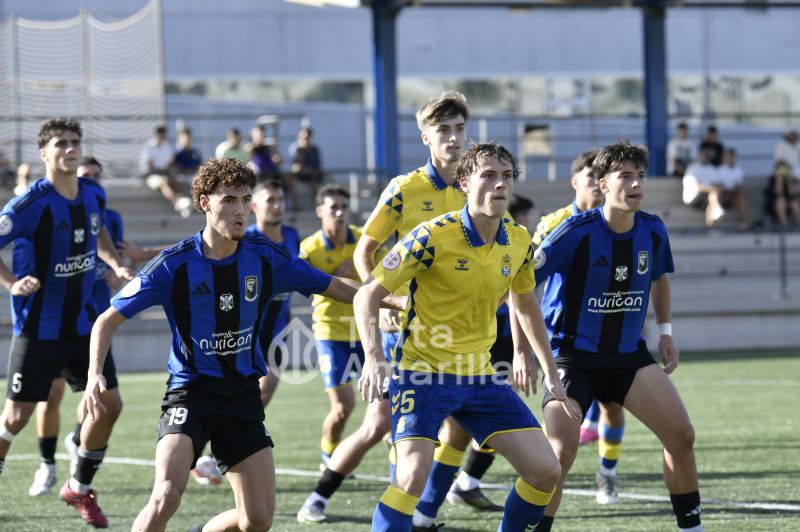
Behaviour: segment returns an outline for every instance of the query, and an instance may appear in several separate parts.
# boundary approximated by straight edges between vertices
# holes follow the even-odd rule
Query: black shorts
[[[495,342],[490,349],[491,359],[492,366],[498,374],[507,379],[512,375],[513,355],[513,340],[511,334],[502,336],[498,335]]]
[[[600,354],[583,352],[576,350],[561,354],[555,360],[559,375],[568,397],[577,401],[581,408],[584,416],[594,399],[604,403],[616,403],[623,405],[638,370],[655,363],[643,342],[635,353],[621,354]],[[543,406],[556,398],[546,389],[542,401]]]
[[[275,446],[263,423],[264,418],[257,378],[249,378],[242,381],[233,381],[201,376],[182,388],[167,391],[162,402],[162,414],[157,427],[158,440],[169,434],[185,434],[191,438],[194,452],[192,467],[193,469],[207,442],[211,441],[211,448],[220,470],[223,474],[229,469],[262,449]]]
[[[77,338],[62,340],[38,340],[20,336],[12,336],[8,365],[7,398],[15,401],[28,402],[47,401],[53,379],[64,376],[74,392],[82,391],[86,388],[89,366],[89,353],[90,335]],[[117,388],[118,384],[115,365],[110,350],[102,371],[109,389]]]

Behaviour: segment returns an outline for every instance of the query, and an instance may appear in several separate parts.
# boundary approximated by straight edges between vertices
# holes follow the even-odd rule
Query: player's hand
[[[39,290],[41,286],[40,281],[36,277],[28,275],[18,280],[11,285],[9,289],[10,293],[15,296],[27,296]]]
[[[513,358],[513,382],[516,387],[525,393],[526,397],[530,394],[536,394],[537,390],[537,367],[531,353],[522,351],[515,351]]]
[[[376,399],[380,401],[383,399],[383,384],[389,373],[389,365],[383,357],[381,352],[379,362],[368,356],[362,369],[362,374],[358,381],[358,385],[359,391],[363,400],[369,403]]]
[[[659,341],[659,351],[661,355],[665,373],[670,374],[677,368],[679,362],[680,352],[674,344],[673,339],[671,335],[661,335]]]
[[[398,312],[394,310],[381,308],[379,311],[379,327],[382,332],[390,333],[400,331],[398,324],[399,321]]]
[[[82,412],[80,418],[81,423],[87,419],[93,420],[97,418],[100,413],[105,413],[107,409],[100,399],[100,395],[107,390],[107,384],[104,377],[101,373],[100,375],[90,375],[88,379],[81,407]]]
[[[133,280],[135,274],[132,270],[125,266],[121,266],[113,270],[116,276],[127,281]]]
[[[552,375],[546,374],[544,381],[545,385],[554,398],[559,401],[567,414],[571,418],[580,421],[582,418],[582,413],[579,406],[573,401],[569,399],[563,386],[557,375]]]

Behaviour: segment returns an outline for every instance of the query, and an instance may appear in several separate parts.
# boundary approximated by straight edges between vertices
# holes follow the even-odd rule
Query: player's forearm
[[[509,320],[512,339],[515,353],[529,353],[531,350],[531,346],[523,330],[518,317],[517,316],[514,303],[512,297],[507,297],[507,302],[509,309]]]
[[[366,281],[370,276],[375,267],[374,258],[375,252],[379,246],[378,242],[368,236],[362,235],[357,244],[353,257],[353,262],[357,272],[362,281]]]
[[[98,247],[97,252],[99,257],[113,269],[118,269],[124,267],[119,255],[113,243],[106,227],[102,227],[98,236]]]
[[[671,323],[671,293],[667,275],[665,274],[659,279],[653,282],[651,288],[651,295],[657,323]]]
[[[378,363],[383,359],[380,341],[380,332],[378,324],[379,307],[383,298],[389,293],[374,281],[361,287],[356,294],[353,302],[356,324],[366,358],[372,362]]]
[[[0,282],[9,292],[11,289],[11,287],[17,280],[16,276],[7,267],[2,259],[0,259]]]
[[[98,317],[93,326],[90,339],[90,356],[89,375],[98,375],[102,374],[104,364],[112,339],[114,333],[119,326],[125,321],[125,317],[114,308],[111,307]]]

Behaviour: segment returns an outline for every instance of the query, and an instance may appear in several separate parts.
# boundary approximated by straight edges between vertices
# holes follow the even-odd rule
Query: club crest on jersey
[[[533,257],[534,269],[538,269],[544,265],[546,261],[546,255],[543,249],[539,248],[534,253]]]
[[[396,251],[392,251],[386,255],[382,262],[383,268],[387,270],[394,270],[399,266],[401,262],[401,258],[400,254]]]
[[[90,213],[90,230],[92,235],[96,235],[100,232],[99,216],[95,213]]]
[[[619,282],[625,281],[628,277],[628,266],[617,266],[615,270],[615,280]]]
[[[0,236],[4,236],[8,235],[11,231],[13,227],[13,222],[10,216],[4,214],[0,219]]]
[[[220,310],[227,312],[234,308],[233,295],[229,293],[220,295],[219,299],[220,305]]]
[[[649,254],[646,250],[644,251],[639,251],[638,255],[637,268],[637,274],[645,274],[649,269]]]
[[[257,275],[245,276],[245,300],[249,302],[253,301],[257,298],[258,294],[258,284]]]
[[[502,259],[501,274],[506,277],[510,276],[511,272],[511,258],[509,255],[505,255]]]
[[[73,232],[73,239],[75,243],[79,244],[84,242],[85,240],[85,229],[81,228],[76,228]]]

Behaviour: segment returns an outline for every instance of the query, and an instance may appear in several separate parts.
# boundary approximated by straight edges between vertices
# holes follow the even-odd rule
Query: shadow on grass
[[[699,362],[712,361],[729,362],[735,360],[751,360],[756,359],[760,360],[771,359],[796,359],[800,357],[800,353],[796,350],[769,350],[761,351],[744,350],[740,351],[704,352],[681,352],[681,362]]]

